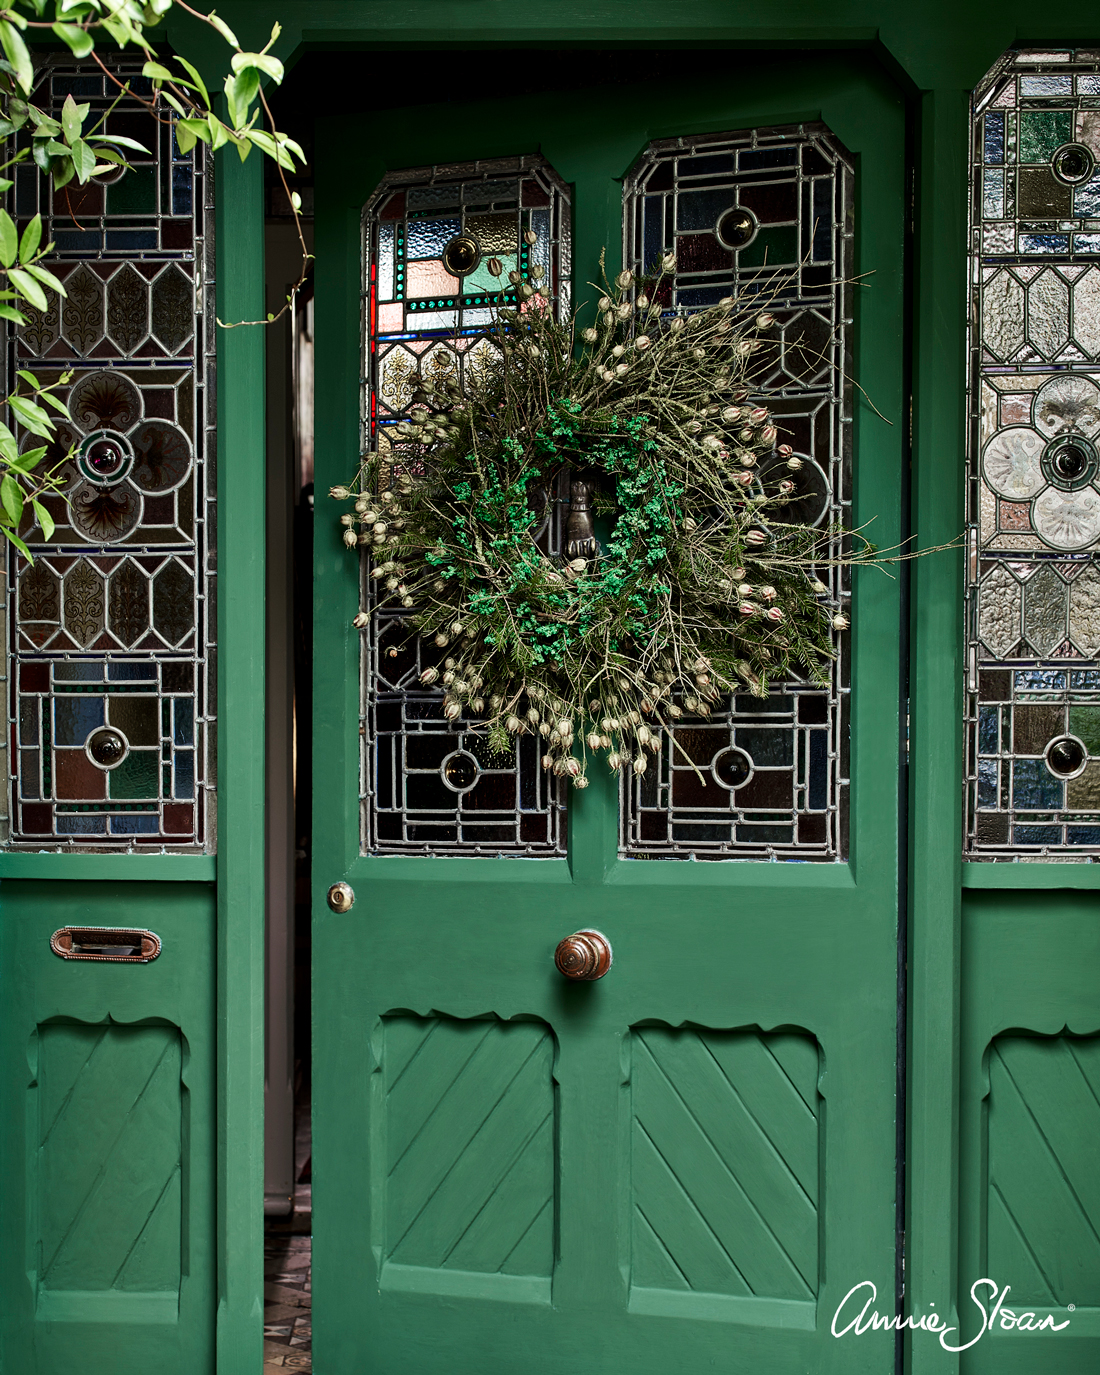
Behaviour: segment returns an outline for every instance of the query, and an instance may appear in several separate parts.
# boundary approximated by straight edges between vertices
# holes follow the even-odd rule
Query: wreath
[[[508,749],[513,735],[536,731],[543,739],[542,766],[584,788],[588,752],[604,752],[611,769],[643,773],[670,723],[685,714],[704,717],[735,689],[765,696],[770,682],[800,674],[823,686],[847,620],[817,576],[822,565],[872,558],[871,544],[837,554],[838,525],[816,527],[783,518],[798,491],[800,460],[782,440],[757,384],[775,318],[731,297],[689,316],[666,317],[657,297],[676,260],[668,254],[654,279],[638,282],[629,270],[604,285],[595,326],[557,319],[546,288],[513,278],[516,308],[497,307],[488,335],[495,347],[465,381],[420,382],[410,417],[389,429],[390,448],[367,454],[353,484],[331,488],[331,497],[355,504],[342,518],[345,545],[369,553],[370,604],[354,620],[362,630],[380,605],[403,608],[410,633],[430,642],[419,682],[442,687],[445,719],[477,718],[494,748]]]

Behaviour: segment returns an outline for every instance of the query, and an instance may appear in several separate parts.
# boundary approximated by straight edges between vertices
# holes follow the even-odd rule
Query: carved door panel
[[[644,790],[601,778],[563,799],[523,752],[495,763],[481,754],[475,722],[450,726],[384,614],[363,634],[351,627],[361,591],[332,506],[319,499],[316,545],[314,933],[314,1339],[318,1367],[333,1373],[634,1370],[880,1371],[892,1362],[892,1335],[834,1342],[828,1324],[847,1288],[867,1277],[888,1291],[894,1278],[899,656],[898,584],[882,578],[832,586],[856,627],[828,691],[793,682],[761,702],[738,698],[679,736],[698,765],[735,751],[744,769],[700,799],[670,753]],[[417,370],[476,366],[478,285],[448,279],[442,252],[455,235],[498,232],[506,254],[532,229],[532,252],[586,303],[601,247],[640,266],[675,248],[681,265],[668,310],[687,311],[777,269],[789,284],[780,317],[788,369],[776,405],[808,472],[805,500],[815,519],[878,517],[877,539],[892,543],[899,513],[901,430],[879,422],[849,385],[854,377],[887,415],[901,412],[903,122],[894,92],[859,61],[758,61],[735,84],[690,82],[372,113],[362,117],[360,165],[318,162],[318,490],[345,480],[360,442],[383,446]],[[567,982],[553,965],[559,940],[596,927],[613,945],[613,967],[599,982]],[[794,70],[814,121],[792,126],[781,92]],[[847,278],[873,265],[875,289],[858,297],[852,336]],[[324,894],[338,880],[355,890],[350,910],[332,911]],[[751,222],[750,242],[717,232],[730,213]],[[355,348],[363,288],[364,369]]]

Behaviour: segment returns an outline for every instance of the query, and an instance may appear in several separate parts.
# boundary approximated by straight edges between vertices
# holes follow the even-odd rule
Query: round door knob
[[[350,885],[345,882],[341,881],[331,886],[327,894],[327,903],[333,911],[339,914],[348,913],[355,901],[355,894]]]
[[[573,981],[592,981],[602,978],[612,965],[612,948],[606,937],[596,930],[585,929],[566,938],[559,943],[555,952],[555,964],[562,975]]]

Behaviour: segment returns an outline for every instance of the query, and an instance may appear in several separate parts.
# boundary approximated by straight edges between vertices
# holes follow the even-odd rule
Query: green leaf
[[[28,323],[27,317],[14,308],[4,305],[0,305],[0,319],[7,319],[18,325],[24,325]]]
[[[15,183],[11,180],[6,178],[0,177],[0,193],[9,190]]]
[[[76,139],[72,145],[72,157],[77,177],[82,185],[90,179],[97,161],[94,151],[83,139]]]
[[[63,297],[67,297],[67,292],[62,282],[51,272],[37,263],[27,264],[25,270],[40,282]]]
[[[269,55],[250,52],[243,52],[234,55],[231,62],[232,71],[238,75],[250,68],[259,70],[272,78],[277,84],[281,84],[284,73],[283,64],[277,59]]]
[[[197,140],[201,140],[205,143],[209,143],[211,139],[210,129],[206,121],[198,119],[183,119],[177,121],[175,127],[177,144],[181,153],[187,153],[193,148]]]
[[[10,460],[12,467],[22,472],[31,472],[36,467],[48,451],[47,445],[24,451]]]
[[[33,258],[38,249],[41,240],[42,228],[41,216],[37,213],[26,227],[21,238],[18,257],[21,263],[26,264],[28,260]]]
[[[77,112],[77,107],[71,93],[66,96],[63,106],[61,116],[62,127],[66,141],[72,144],[75,139],[79,138],[81,132],[82,122]]]
[[[70,157],[63,160],[57,160],[51,167],[54,189],[59,189],[68,183],[75,174],[75,168]]]
[[[64,41],[77,58],[87,57],[94,49],[94,42],[90,34],[74,25],[58,22],[51,25],[54,33]]]
[[[5,267],[11,267],[16,260],[18,252],[18,234],[14,223],[6,210],[0,209],[0,262]]]
[[[40,399],[45,402],[67,419],[71,419],[72,417],[66,404],[60,400],[49,391],[42,391],[40,394]]]
[[[40,134],[59,135],[62,131],[60,124],[33,105],[29,105],[25,108],[30,119],[35,125]]]
[[[203,99],[204,104],[208,106],[210,102],[208,90],[199,72],[192,64],[183,58],[177,55],[176,60],[186,70],[193,80],[196,88],[200,93]]]
[[[16,375],[37,391],[41,388],[39,381],[35,375],[26,369],[18,369]]]
[[[247,121],[249,107],[259,93],[260,85],[259,76],[255,68],[247,68],[235,77],[226,76],[225,89],[231,121],[234,127],[239,130]]]
[[[155,81],[172,81],[176,79],[168,69],[159,63],[152,61],[147,61],[142,68],[142,75],[151,78]]]
[[[128,137],[98,133],[93,136],[96,143],[103,143],[131,149],[148,155],[149,151],[142,143]]]
[[[41,438],[51,439],[54,423],[42,409],[26,398],[17,396],[8,396],[8,403],[24,427]]]
[[[33,68],[29,53],[21,35],[7,19],[0,21],[0,42],[7,58],[14,70],[17,82],[24,93],[29,94],[33,83]],[[13,11],[6,11],[10,16]]]
[[[23,541],[13,532],[5,529],[3,533],[9,541],[26,559],[29,564],[33,566],[34,560],[32,555]]]
[[[182,117],[187,118],[187,111],[180,101],[173,96],[169,91],[161,90],[160,95],[169,105],[174,110]]]
[[[224,21],[217,17],[215,12],[211,11],[206,17],[209,24],[217,30],[222,36],[232,47],[237,48],[241,47],[233,32]]]
[[[260,130],[252,130],[247,135],[248,139],[258,147],[268,156],[276,160],[278,165],[288,170],[294,170],[294,163],[284,145],[278,144],[267,132]]]
[[[22,516],[24,501],[23,493],[16,479],[9,472],[0,481],[0,504],[13,525],[18,525]]]
[[[48,541],[51,537],[55,528],[54,520],[43,504],[36,500],[32,500],[32,507],[41,528],[44,539]]]

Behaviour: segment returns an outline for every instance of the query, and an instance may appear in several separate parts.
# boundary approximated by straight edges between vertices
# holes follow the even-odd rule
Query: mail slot
[[[51,935],[50,944],[54,953],[63,959],[147,963],[157,958],[161,950],[161,940],[156,934],[144,929],[85,927],[63,927]]]

